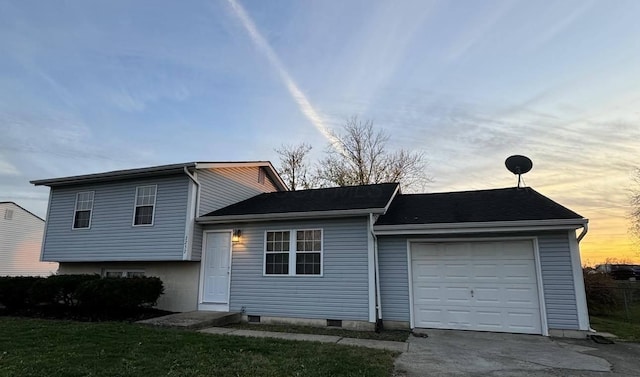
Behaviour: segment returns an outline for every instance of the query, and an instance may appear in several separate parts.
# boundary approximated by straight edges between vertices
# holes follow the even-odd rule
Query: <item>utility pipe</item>
[[[379,271],[378,248],[377,242],[377,238],[374,232],[373,225],[374,222],[373,213],[369,213],[369,219],[370,231],[374,241],[373,243],[374,251],[374,274],[375,288],[376,310],[376,328],[378,328],[378,324],[382,325],[382,310],[381,301]]]

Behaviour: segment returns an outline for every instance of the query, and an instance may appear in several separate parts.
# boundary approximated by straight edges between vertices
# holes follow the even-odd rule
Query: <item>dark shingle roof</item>
[[[444,193],[397,195],[386,214],[379,218],[375,225],[425,224],[506,221],[565,219],[582,219],[580,215],[542,195],[530,188],[508,188],[502,189]]]
[[[265,193],[206,214],[207,217],[224,216],[309,212],[367,209],[382,209],[386,206],[398,187],[398,183],[385,183],[382,184],[355,186],[293,191]]]

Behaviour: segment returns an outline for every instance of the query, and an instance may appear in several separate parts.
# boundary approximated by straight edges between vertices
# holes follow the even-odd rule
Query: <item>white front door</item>
[[[413,311],[415,327],[471,330],[522,333],[541,334],[542,330],[534,252],[532,242],[528,240],[513,240],[515,241],[421,243],[412,245],[411,252],[413,295]]]
[[[202,303],[221,304],[228,304],[229,286],[231,267],[231,261],[230,257],[231,251],[231,232],[207,232],[205,238],[205,249],[203,275]]]

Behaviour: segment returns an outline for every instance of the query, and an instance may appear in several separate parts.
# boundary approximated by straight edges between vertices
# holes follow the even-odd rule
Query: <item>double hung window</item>
[[[264,271],[264,275],[287,275],[291,276],[304,275],[322,275],[323,233],[321,229],[304,229],[300,230],[266,231],[265,248]]]
[[[93,208],[94,196],[94,191],[87,191],[85,192],[79,192],[76,194],[76,198],[74,214],[73,229],[81,229],[90,228],[91,222],[91,217]]]

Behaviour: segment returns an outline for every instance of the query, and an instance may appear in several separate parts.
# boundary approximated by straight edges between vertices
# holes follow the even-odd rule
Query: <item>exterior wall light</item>
[[[239,229],[235,229],[233,230],[232,241],[234,243],[239,243],[241,239],[242,233],[243,232]]]

